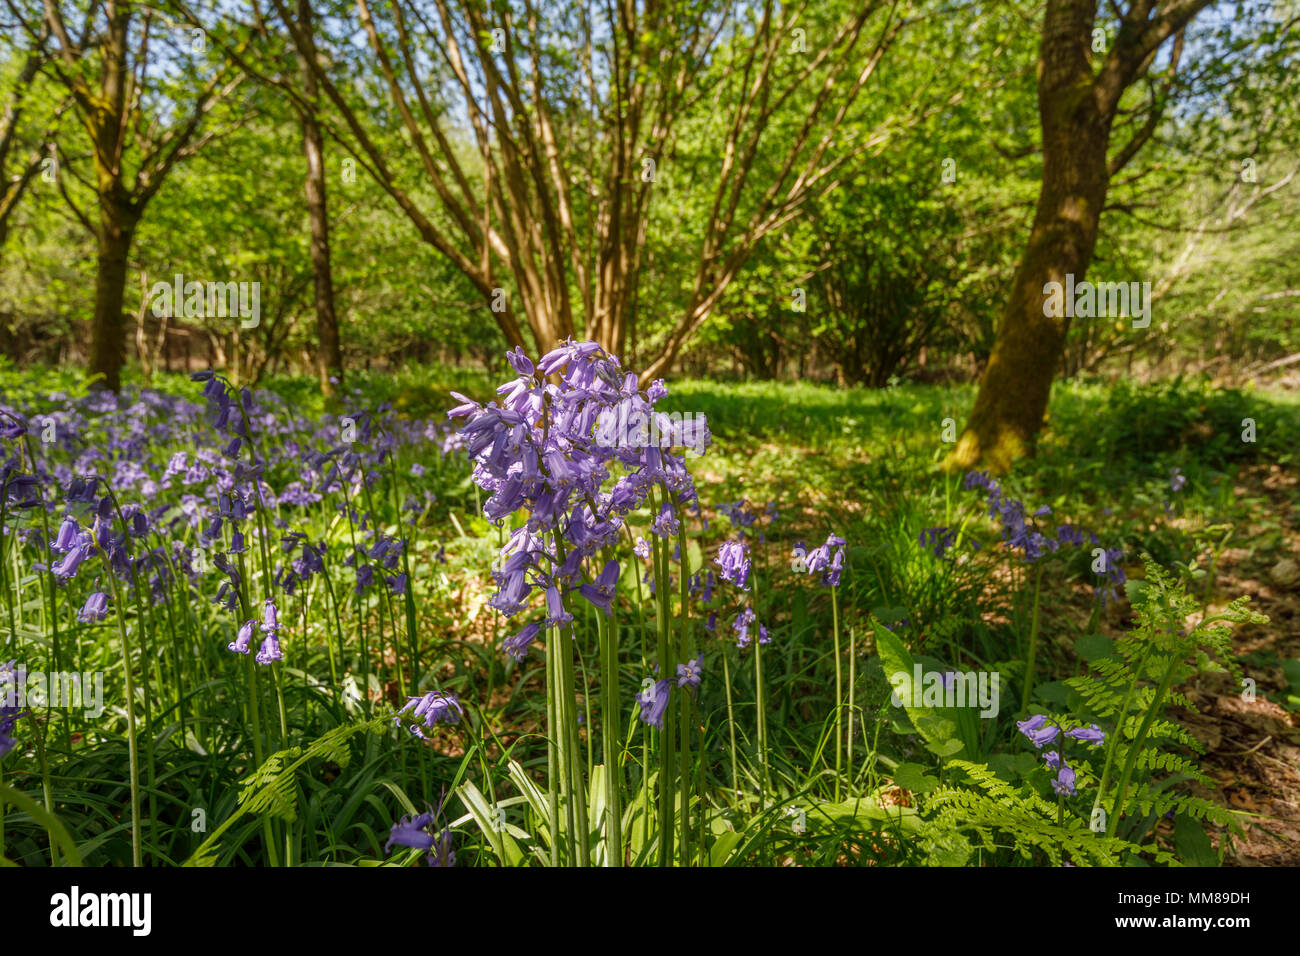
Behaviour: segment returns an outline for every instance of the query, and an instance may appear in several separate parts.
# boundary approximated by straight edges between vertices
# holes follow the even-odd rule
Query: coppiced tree
[[[463,272],[510,344],[543,350],[578,330],[618,354],[627,346],[657,180],[671,163],[679,129],[691,116],[717,117],[722,131],[717,176],[696,184],[704,213],[691,275],[678,277],[685,301],[646,366],[645,377],[661,376],[704,323],[759,241],[796,217],[807,200],[834,186],[838,168],[891,137],[899,117],[891,116],[874,125],[846,124],[862,92],[907,22],[911,8],[903,0],[869,1],[819,8],[810,2],[746,4],[682,0],[539,6],[532,1],[486,4],[472,0],[433,0],[431,5],[400,0],[379,7],[357,0],[353,19],[330,25],[330,42],[314,42],[285,0],[270,0],[338,117],[337,136],[406,214],[422,238]],[[353,33],[368,43],[370,72],[392,105],[380,115],[358,92],[350,43]],[[410,177],[385,147],[383,119],[397,123],[418,164],[419,177]]]

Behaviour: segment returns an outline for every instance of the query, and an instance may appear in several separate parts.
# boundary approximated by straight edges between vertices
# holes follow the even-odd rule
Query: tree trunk
[[[307,163],[306,192],[310,233],[310,251],[314,281],[314,295],[318,344],[317,363],[323,395],[329,396],[335,394],[336,386],[331,378],[341,384],[343,377],[343,364],[333,287],[327,202],[323,160],[323,140],[320,128],[314,116],[303,116],[304,146]]]
[[[1107,153],[1113,113],[1100,111],[1092,84],[1092,68],[1087,54],[1094,13],[1092,4],[1053,0],[1046,9],[1039,69],[1039,108],[1043,140],[1043,178],[1031,235],[1013,280],[995,345],[982,378],[975,406],[949,462],[949,467],[966,468],[982,461],[995,471],[1005,471],[1015,459],[1029,453],[1046,414],[1051,384],[1060,366],[1070,322],[1067,308],[1058,316],[1045,315],[1046,283],[1054,281],[1065,287],[1067,274],[1081,282],[1091,261],[1108,186]]]
[[[133,238],[135,224],[129,213],[119,207],[112,199],[100,197],[100,226],[97,236],[97,262],[95,304],[92,326],[92,340],[89,372],[95,388],[119,391],[121,383],[121,372],[125,363],[126,325],[123,309],[128,268],[128,257]]]
[[[323,153],[323,135],[314,110],[318,95],[316,77],[305,57],[315,57],[314,34],[311,8],[308,0],[298,0],[298,18],[305,38],[306,54],[300,54],[300,67],[307,101],[312,104],[312,110],[301,110],[304,147],[307,169],[305,188],[310,230],[310,253],[313,271],[317,340],[317,364],[322,394],[328,397],[335,394],[343,379],[343,364],[332,280],[328,211]]]
[[[1125,11],[1111,3],[1109,10],[1120,15],[1119,31],[1099,70],[1094,68],[1092,46],[1098,0],[1048,0],[1045,8],[1038,71],[1038,102],[1043,144],[1043,177],[1032,232],[1015,276],[994,347],[981,381],[974,409],[958,444],[944,464],[950,468],[968,468],[982,461],[995,471],[1005,471],[1016,458],[1029,453],[1046,414],[1052,381],[1060,366],[1070,322],[1067,308],[1058,316],[1046,316],[1047,282],[1082,282],[1091,261],[1110,179],[1131,160],[1158,127],[1162,106],[1153,106],[1126,144],[1110,157],[1111,128],[1124,92],[1151,68],[1161,44],[1177,34],[1163,92],[1167,94],[1181,54],[1184,27],[1213,0],[1172,0],[1157,7],[1153,0],[1134,0]]]

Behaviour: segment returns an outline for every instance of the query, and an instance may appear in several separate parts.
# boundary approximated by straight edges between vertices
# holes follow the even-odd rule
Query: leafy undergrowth
[[[448,388],[485,402],[498,378],[448,370],[366,380],[328,409],[307,382],[273,380],[255,395],[182,379],[155,383],[166,390],[88,397],[60,374],[2,375],[6,423],[0,588],[12,676],[72,672],[103,683],[103,712],[36,701],[0,711],[4,855],[15,862],[337,864],[609,862],[614,853],[602,809],[617,800],[623,862],[660,862],[665,821],[676,832],[675,862],[739,865],[969,865],[1296,862],[1300,634],[1296,581],[1299,419],[1292,396],[1215,390],[1197,383],[1059,386],[1039,454],[1007,479],[944,474],[936,468],[974,398],[971,389],[905,386],[873,391],[776,384],[673,383],[656,410],[706,415],[714,444],[702,457],[686,454],[700,506],[683,508],[677,540],[651,533],[651,512],[629,512],[621,538],[605,549],[622,567],[612,598],[620,642],[611,667],[592,600],[569,593],[575,667],[567,686],[547,665],[545,628],[517,660],[500,647],[522,624],[495,611],[493,567],[511,532],[482,516],[490,493],[471,480],[465,444],[444,421]],[[700,678],[676,683],[665,726],[683,729],[677,805],[661,806],[667,738],[653,723],[663,630],[681,623]],[[563,787],[545,744],[557,685],[578,705],[560,758],[579,770]],[[743,548],[744,587],[730,579],[715,559],[724,541]],[[944,696],[969,676],[972,700]],[[599,590],[594,558],[582,581]]]

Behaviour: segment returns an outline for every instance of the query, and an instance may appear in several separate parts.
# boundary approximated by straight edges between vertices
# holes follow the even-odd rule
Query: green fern
[[[385,719],[376,718],[366,722],[339,725],[315,740],[306,747],[293,747],[272,754],[242,782],[236,811],[221,824],[185,862],[185,866],[215,866],[219,838],[243,815],[267,813],[279,818],[291,821],[295,819],[297,810],[296,773],[307,762],[314,759],[327,760],[345,768],[351,757],[349,742],[355,734],[367,732],[378,733],[384,729]]]
[[[1221,613],[1205,617],[1196,599],[1147,555],[1143,556],[1147,577],[1137,588],[1137,627],[1115,640],[1116,656],[1092,662],[1092,673],[1065,681],[1078,692],[1092,716],[1115,727],[1109,735],[1105,761],[1093,809],[1094,826],[1105,835],[1140,839],[1160,817],[1170,813],[1232,826],[1233,813],[1213,803],[1180,792],[1178,785],[1189,780],[1210,784],[1193,759],[1178,749],[1200,754],[1204,748],[1185,728],[1164,716],[1170,703],[1195,711],[1193,703],[1175,688],[1212,659],[1240,681],[1241,671],[1231,649],[1232,624],[1267,622],[1267,618],[1247,609],[1248,597],[1237,598]]]
[[[1137,603],[1137,627],[1115,640],[1116,655],[1092,662],[1092,673],[1065,681],[1079,694],[1088,720],[1111,724],[1100,777],[1086,755],[1070,760],[1082,787],[1086,779],[1097,794],[1090,819],[1066,811],[1064,802],[1045,799],[1028,780],[1014,787],[987,766],[963,760],[947,761],[951,781],[928,797],[921,840],[922,851],[932,865],[966,862],[960,851],[974,845],[991,854],[1008,849],[1027,863],[1045,859],[1053,865],[1119,865],[1141,859],[1159,864],[1179,865],[1178,856],[1145,839],[1162,816],[1170,814],[1188,819],[1235,825],[1234,814],[1213,802],[1181,792],[1180,785],[1190,780],[1209,784],[1193,756],[1204,749],[1186,729],[1164,715],[1169,704],[1195,709],[1187,696],[1174,689],[1212,658],[1237,679],[1241,671],[1231,652],[1231,624],[1268,620],[1246,608],[1248,597],[1235,600],[1221,614],[1202,616],[1197,601],[1146,555],[1147,576]]]
[[[1075,865],[1117,866],[1125,853],[1137,853],[1142,849],[1120,838],[1097,835],[1075,816],[1059,817],[1058,806],[1041,797],[1028,783],[1015,788],[998,777],[989,767],[955,759],[947,764],[948,769],[963,773],[970,786],[946,786],[935,792],[927,802],[927,831],[923,839],[923,849],[933,857],[935,849],[947,846],[946,835],[955,831],[974,838],[977,844],[988,853],[995,853],[1002,845],[999,840],[1010,840],[1010,848],[1026,863],[1044,857],[1053,865],[1060,866],[1068,862]]]

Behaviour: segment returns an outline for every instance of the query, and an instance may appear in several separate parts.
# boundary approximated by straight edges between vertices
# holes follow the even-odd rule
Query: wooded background
[[[983,380],[958,458],[1007,462],[1033,442],[1055,376],[1202,373],[1234,379],[1290,368],[1300,356],[1300,215],[1297,41],[1300,4],[1067,0],[994,2],[820,0],[800,3],[413,0],[223,4],[1,0],[0,80],[0,352],[19,365],[82,363],[99,384],[116,389],[123,373],[222,367],[243,383],[274,373],[311,372],[329,393],[350,369],[429,361],[494,366],[508,346],[539,354],[567,336],[597,340],[648,380],[669,374],[817,379],[879,387],[899,378]],[[1065,277],[1152,284],[1152,326],[1135,330],[1125,318],[1062,320],[1043,315],[1042,286]],[[260,282],[261,322],[252,329],[229,317],[155,316],[148,289],[179,274],[189,281]]]

